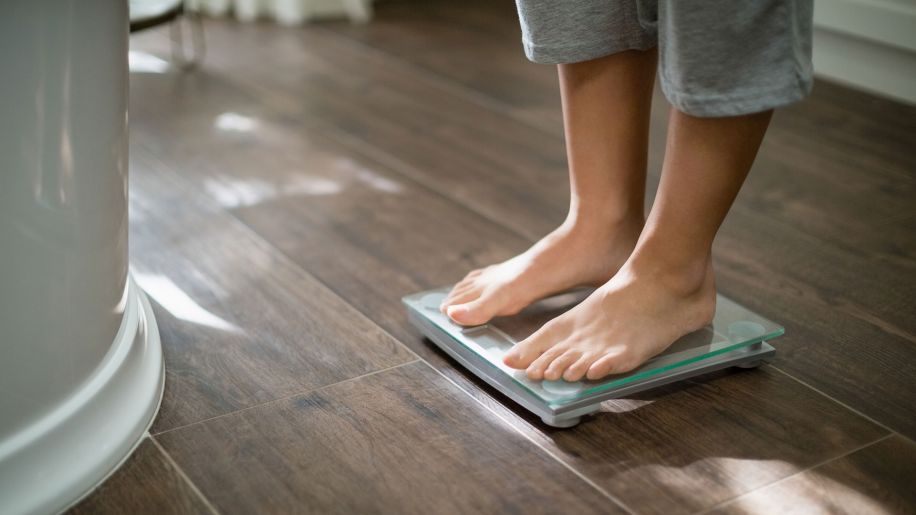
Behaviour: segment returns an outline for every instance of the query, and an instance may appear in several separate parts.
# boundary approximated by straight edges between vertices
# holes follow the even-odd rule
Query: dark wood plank
[[[914,261],[894,248],[912,248],[914,237],[903,230],[889,233],[903,236],[902,244],[883,239],[886,251],[862,248],[851,242],[842,247],[810,233],[831,226],[827,215],[814,222],[802,223],[795,221],[811,211],[835,213],[844,223],[870,211],[878,215],[864,217],[868,222],[850,224],[860,233],[880,234],[892,212],[902,210],[906,191],[896,193],[907,181],[878,173],[880,179],[857,181],[862,169],[835,164],[842,181],[825,180],[831,170],[818,166],[807,176],[804,164],[793,164],[801,155],[817,156],[816,149],[798,149],[788,136],[780,136],[763,154],[718,243],[722,291],[807,335],[804,341],[818,350],[791,370],[810,382],[898,430],[914,434],[912,418],[904,416],[898,407],[912,402],[913,383],[902,371],[898,381],[858,387],[853,379],[883,375],[888,359],[905,363],[916,361],[916,347],[901,342],[911,341],[914,330],[912,314],[915,283],[899,279],[914,276]],[[487,109],[410,73],[410,68],[385,67],[375,52],[367,57],[315,30],[280,34],[268,47],[276,53],[292,53],[290,67],[305,71],[272,75],[267,68],[238,67],[236,58],[216,56],[215,68],[245,72],[242,87],[286,100],[273,101],[277,107],[292,103],[292,92],[307,91],[311,99],[300,102],[305,120],[315,117],[339,121],[354,152],[368,152],[409,176],[530,237],[544,232],[560,218],[565,199],[565,176],[531,155],[554,154],[553,162],[563,161],[560,140],[548,144],[543,133],[493,114]],[[228,34],[253,44],[267,37],[262,29],[222,30],[218,27],[210,32],[223,44],[231,46]],[[516,136],[511,144],[487,131],[482,136],[470,119]],[[481,154],[500,156],[516,163],[508,174],[500,164],[480,158]],[[370,91],[350,80],[356,73],[373,83]],[[803,207],[813,198],[829,199],[807,210]],[[813,294],[799,299],[797,288],[808,288]],[[815,312],[817,332],[806,331]],[[445,282],[457,280],[465,269],[457,270]],[[842,389],[831,382],[846,374]],[[422,126],[448,128],[429,130],[417,137]],[[748,276],[745,272],[749,265],[761,271]],[[834,241],[845,228],[836,224]],[[822,365],[834,368],[830,373],[821,373]],[[868,209],[870,203],[892,208]],[[320,58],[334,55],[347,56],[343,59]],[[528,187],[533,184],[548,185],[542,189]],[[743,212],[740,225],[733,220]],[[779,211],[773,205],[788,206]]]
[[[788,479],[741,497],[712,512],[722,514],[757,513],[809,514],[813,513],[846,514],[881,513],[913,513],[916,509],[916,491],[913,487],[913,482],[916,477],[916,444],[899,436],[893,436],[851,454],[803,472]]]
[[[813,289],[816,310],[827,315],[818,326],[827,329],[816,342],[825,361],[850,368],[850,376],[882,374],[888,356],[914,357],[916,348],[898,345],[898,339],[912,340],[915,323],[911,315],[916,283],[899,279],[916,275],[916,265],[902,249],[913,248],[914,236],[899,230],[880,236],[895,214],[908,216],[913,180],[898,173],[842,165],[841,153],[826,166],[814,166],[822,153],[815,138],[813,146],[798,148],[799,133],[788,131],[764,149],[755,171],[734,212],[745,212],[746,225],[728,225],[747,235],[770,234],[770,239],[757,239],[753,247],[738,245],[724,233],[717,248],[726,248],[741,259],[719,260],[726,263],[750,262],[773,263],[758,290],[774,283],[786,286],[766,299],[767,304],[783,306],[795,316],[784,323],[805,325],[804,311],[798,308],[794,282]],[[550,183],[542,181],[551,175],[550,169],[528,158],[545,153],[544,136],[522,125],[493,119],[485,107],[437,86],[405,67],[386,66],[376,51],[363,56],[352,47],[321,36],[321,31],[300,31],[279,37],[276,50],[298,48],[301,53],[313,52],[306,63],[303,57],[290,57],[317,68],[301,75],[268,74],[267,70],[246,74],[245,87],[271,88],[276,96],[306,88],[325,99],[319,109],[306,102],[304,113],[338,123],[358,142],[392,166],[529,237],[545,232],[560,217],[566,194],[558,182],[565,181],[555,167]],[[912,435],[912,427],[896,407],[912,401],[912,381],[880,385],[867,395],[845,389],[832,392],[852,405]],[[339,69],[338,77],[364,76],[373,82],[372,96],[339,82],[333,93],[321,90],[315,74],[333,82],[333,66]],[[813,359],[798,368],[805,380],[829,389]],[[511,143],[469,124],[467,113],[484,125],[520,136]],[[725,290],[745,304],[755,300],[753,294],[719,281]],[[506,174],[501,164],[482,159],[480,155],[510,156],[517,164]],[[424,132],[423,137],[398,127],[422,127],[448,127]],[[554,162],[562,161],[560,142],[548,147]],[[838,317],[855,331],[840,333],[832,319]],[[850,233],[875,235],[861,242],[843,239]],[[725,270],[722,278],[740,276],[742,269]],[[792,268],[807,261],[807,276]],[[453,158],[459,150],[463,156],[470,155],[474,163]],[[862,342],[872,346],[874,352],[860,352]],[[216,64],[231,69],[233,61],[227,59]],[[477,171],[486,170],[486,181],[478,180]],[[876,179],[861,178],[865,172],[876,174]],[[824,257],[814,262],[808,258],[816,253]],[[346,56],[322,61],[320,56]],[[851,341],[851,345],[835,345],[835,341]],[[531,188],[531,184],[551,185],[545,188]],[[516,211],[519,204],[527,205],[524,211]],[[778,122],[773,134],[781,134]]]
[[[759,372],[721,376],[718,381],[682,390],[674,389],[631,414],[601,416],[574,430],[557,432],[534,424],[520,408],[504,400],[519,417],[510,417],[517,425],[629,505],[660,512],[683,509],[701,509],[867,443],[885,431],[778,372]],[[380,195],[365,184],[346,188],[336,196],[306,203],[290,199],[278,199],[234,210],[247,224],[395,336],[426,356],[421,339],[407,326],[403,307],[391,300],[401,295],[444,284],[459,263],[470,265],[513,252],[519,239],[452,203],[418,187],[405,187],[394,200]],[[710,455],[751,460],[740,473],[731,469],[731,459],[704,459]],[[718,486],[721,476],[729,476],[728,486]],[[444,374],[457,374],[448,362]],[[769,459],[789,465],[771,466]],[[474,387],[468,380],[461,386]]]
[[[903,216],[916,214],[916,177],[911,173],[916,163],[912,149],[916,142],[916,109],[819,81],[810,100],[779,111],[739,204],[789,222],[803,230],[855,252],[877,254],[893,258],[899,256],[901,237],[874,229]],[[392,60],[409,63],[431,74],[450,79],[494,100],[514,114],[514,109],[524,105],[548,114],[525,117],[531,123],[559,128],[559,94],[553,67],[535,65],[523,59],[517,36],[517,23],[512,2],[474,2],[460,4],[432,1],[419,8],[415,2],[394,2],[380,7],[376,23],[365,26],[332,23],[333,30],[362,44],[369,53],[383,52]],[[656,172],[662,158],[666,101],[657,93],[653,118],[652,172]],[[911,261],[915,256],[907,251],[902,257]],[[910,237],[907,248],[914,248]]]
[[[234,212],[322,281],[477,396],[486,400],[489,392],[478,390],[471,379],[423,343],[405,323],[403,309],[395,299],[404,294],[442,284],[461,270],[506,257],[524,247],[526,241],[372,161],[351,156],[345,166],[335,166],[345,151],[302,128],[292,138],[270,119],[260,119],[260,128],[273,136],[244,152],[222,153],[205,142],[196,150],[212,157],[194,169],[204,195],[219,183],[218,191],[236,191],[257,178],[263,191],[282,192],[298,177],[284,166],[254,166],[273,154],[281,154],[317,184],[334,184],[333,195],[277,195],[237,202],[233,195],[215,195],[235,207]],[[689,403],[671,432],[691,434],[694,441],[685,445],[668,442],[667,452],[684,460],[695,460],[711,442],[731,438],[735,428],[726,420],[744,420],[754,413],[767,412],[773,420],[789,420],[793,429],[825,444],[812,446],[810,441],[798,441],[799,447],[784,443],[785,437],[767,438],[769,427],[757,426],[735,443],[735,455],[753,455],[761,448],[804,466],[860,443],[862,438],[874,437],[876,428],[841,410],[819,397],[799,395],[800,385],[776,373],[745,388],[737,400],[727,385],[716,390],[719,404],[742,407],[726,409],[728,415],[708,428],[690,423],[690,413],[697,407]],[[796,469],[762,467],[758,476],[730,489],[718,489],[713,496],[697,498],[694,478],[711,483],[727,472],[719,462],[707,467],[704,475],[692,469],[688,474],[671,474],[676,487],[659,491],[644,485],[631,494],[624,490],[632,478],[618,479],[620,470],[602,470],[601,463],[618,461],[602,452],[624,452],[614,442],[620,440],[616,419],[599,419],[591,423],[593,435],[575,453],[556,446],[553,451],[571,461],[583,456],[604,456],[607,460],[595,459],[589,476],[610,490],[618,489],[639,505],[650,502],[641,496],[665,500],[653,506],[663,511],[679,505],[702,508]],[[775,411],[763,398],[753,402],[746,399],[774,387],[774,381],[789,402]],[[656,403],[655,416],[646,426],[672,424],[665,415],[684,401],[676,399],[668,403]],[[516,425],[549,445],[558,437],[528,423],[508,413]],[[649,460],[658,459],[653,452],[668,440],[646,440],[632,452]],[[196,120],[183,118],[190,129],[212,121],[211,113]],[[487,403],[506,416],[506,409],[491,399]],[[825,417],[832,421],[829,430],[820,429]]]
[[[539,449],[424,364],[417,363],[373,375],[164,434],[157,438],[218,509],[235,512],[358,513],[622,513],[613,502]]]
[[[720,291],[786,326],[787,334],[774,343],[778,349],[775,365],[896,430],[916,436],[916,419],[912,416],[916,393],[912,363],[916,362],[916,346],[913,339],[913,321],[906,316],[916,308],[912,284],[899,279],[908,276],[877,260],[838,258],[836,250],[786,226],[736,210],[723,227],[715,248]]]
[[[595,420],[573,431],[555,431],[543,438],[557,446],[570,465],[584,472],[614,495],[645,513],[687,513],[703,509],[809,467],[836,453],[840,448],[853,449],[880,436],[882,431],[808,389],[766,368],[751,372],[721,373],[683,385],[670,387],[630,399],[608,403]]]
[[[861,173],[860,179],[865,179],[866,175],[895,175],[910,181],[914,180],[913,171],[916,167],[916,156],[912,151],[916,138],[916,107],[855,90],[825,81],[818,81],[813,94],[806,101],[784,109],[779,128],[804,139],[814,148],[818,148],[840,161],[848,161],[856,166]]]
[[[384,52],[393,58],[406,62],[495,100],[511,114],[558,135],[562,135],[562,119],[555,67],[531,63],[524,56],[516,9],[513,2],[475,1],[459,3],[432,0],[419,5],[412,1],[398,1],[379,6],[372,24],[359,25],[337,22],[327,23],[329,28],[369,48]]]
[[[388,335],[324,287],[281,256],[216,205],[186,186],[177,174],[136,148],[131,159],[131,260],[135,276],[153,301],[165,355],[167,376],[164,402],[153,429],[154,433],[315,388],[413,360],[413,356]]]
[[[235,213],[306,269],[495,410],[549,446],[555,436],[514,415],[433,352],[406,327],[398,295],[451,282],[470,268],[509,256],[555,224],[565,205],[565,176],[562,172],[562,146],[555,134],[530,127],[484,101],[468,97],[413,69],[327,36],[326,31],[293,31],[218,25],[210,32],[219,47],[207,76],[191,88],[178,84],[173,91],[190,111],[205,103],[209,118],[180,118],[189,127],[209,127],[221,107],[209,103],[212,86],[228,80],[258,99],[245,105],[266,120],[266,131],[236,137],[247,151],[227,152],[225,146],[164,146],[158,150],[193,161],[199,192],[238,209]],[[790,132],[762,158],[735,212],[742,214],[725,228],[718,248],[722,290],[790,327],[790,335],[781,345],[785,356],[793,347],[812,346],[789,361],[801,377],[894,428],[910,431],[911,418],[898,408],[912,404],[912,379],[901,369],[880,383],[889,362],[913,363],[906,312],[912,298],[904,281],[911,262],[888,245],[878,254],[868,248],[859,253],[836,244],[828,218],[800,224],[805,201],[823,196],[816,209],[834,208],[852,200],[855,210],[837,210],[840,223],[865,213],[859,232],[909,220],[908,214],[892,220],[893,209],[868,210],[861,197],[889,207],[900,206],[908,181],[895,167],[855,187],[859,166],[837,166],[839,187],[817,175],[804,176],[799,196],[789,196],[793,180],[752,180],[773,169],[785,179],[806,169],[792,162],[817,150],[793,147]],[[629,450],[615,446],[616,417],[602,418],[566,434],[588,450],[554,451],[621,496],[660,510],[710,505],[865,443],[884,432],[773,371],[722,376],[710,390],[675,389],[635,411],[655,424],[634,424],[633,435],[650,434],[643,446],[632,450],[636,464],[658,472],[651,485],[627,486],[633,480],[616,460]],[[304,172],[323,195],[289,195],[283,185],[296,183]],[[677,395],[701,395],[693,410],[676,411]],[[802,451],[796,434],[812,434],[826,445]],[[728,420],[749,420],[742,442],[730,443],[735,430]],[[663,463],[652,452],[686,433]],[[693,412],[712,398],[716,408],[699,425]],[[609,404],[609,412],[637,409],[646,399]],[[344,147],[326,143],[310,126],[331,132]],[[791,421],[778,434],[760,418]],[[783,211],[759,212],[779,201],[790,206]],[[728,454],[715,453],[720,439],[729,440]],[[735,487],[722,487],[718,478],[736,476]],[[877,254],[878,274],[863,276]],[[865,288],[897,288],[877,297]],[[695,497],[710,483],[713,498]],[[473,213],[416,183],[472,208]],[[525,238],[490,222],[496,218]],[[780,467],[759,460],[786,461],[790,466]],[[736,473],[735,462],[749,468]],[[372,161],[353,156],[371,154]],[[833,170],[818,166],[821,175]]]
[[[280,30],[258,26],[210,24],[207,35],[215,48],[208,60],[209,73],[223,75],[296,124],[317,124],[322,130],[347,136],[359,145],[369,140],[371,147],[385,151],[386,159],[403,163],[402,172],[420,182],[437,188],[490,218],[498,220],[533,239],[558,226],[565,216],[568,200],[568,184],[563,140],[459,96],[448,94],[424,77],[409,75],[411,69],[395,66],[383,59],[364,55],[361,49],[323,30]],[[264,64],[264,54],[283,56],[284,73],[276,74],[276,63]],[[347,69],[339,67],[338,60],[348,61]],[[153,41],[149,48],[164,50]]]
[[[874,251],[895,257],[901,239],[873,229],[915,211],[916,179],[911,172],[916,165],[912,149],[916,141],[916,109],[819,81],[811,99],[779,111],[741,201],[752,209],[766,211],[767,216],[787,220],[809,233],[862,252]],[[525,106],[551,114],[525,118],[542,126],[559,127],[559,95],[552,67],[530,64],[521,55],[513,4],[489,1],[457,4],[453,2],[425,2],[422,9],[412,2],[394,2],[380,7],[376,23],[363,26],[332,24],[333,30],[364,45],[368,52],[385,52],[392,60],[407,62],[428,72],[460,83],[510,109]],[[663,139],[666,102],[657,94],[653,119],[653,139]],[[663,145],[652,145],[653,161],[660,163]],[[913,254],[903,255],[912,261]]]
[[[392,274],[387,271],[407,251],[430,257],[422,265],[441,272],[451,270],[452,275],[488,260],[503,260],[524,249],[528,241],[469,212],[465,222],[442,226],[434,215],[443,201],[433,194],[430,199],[405,205],[405,197],[415,197],[414,191],[426,191],[409,179],[392,174],[381,165],[359,157],[315,131],[272,114],[256,98],[226,84],[224,79],[209,72],[189,76],[165,75],[134,77],[133,88],[135,103],[132,128],[135,155],[154,154],[160,158],[157,174],[165,176],[149,185],[162,195],[178,194],[175,205],[200,203],[213,209],[251,206],[277,198],[286,198],[296,203],[319,204],[335,213],[332,219],[318,221],[324,230],[289,233],[290,242],[308,243],[306,253],[345,274],[345,280],[327,285],[356,297],[366,296],[389,308],[381,316],[392,315],[384,326],[423,357],[484,402],[495,403],[488,395],[478,391],[479,382],[455,369],[444,355],[419,341],[405,323],[398,299],[425,284],[423,266],[413,272],[419,279]],[[423,246],[424,234],[443,235],[442,230],[479,231],[478,247],[457,255],[446,247]],[[258,128],[249,132],[215,130],[214,124],[225,112],[248,117]],[[394,238],[383,233],[373,236],[373,224],[397,225],[405,207],[412,210],[402,230]],[[386,245],[383,251],[371,254],[372,248],[362,248],[367,233],[368,243]],[[365,272],[375,269],[380,276],[375,279],[363,273],[351,274],[349,269]],[[347,228],[351,222],[363,228],[356,231]],[[176,396],[173,401],[179,405],[189,402]],[[171,396],[163,405],[172,406]],[[500,241],[498,249],[489,242]],[[377,259],[387,266],[376,266]]]
[[[72,515],[85,514],[194,514],[211,513],[210,508],[193,489],[150,439],[145,439],[130,458],[108,479],[89,496],[67,512]]]

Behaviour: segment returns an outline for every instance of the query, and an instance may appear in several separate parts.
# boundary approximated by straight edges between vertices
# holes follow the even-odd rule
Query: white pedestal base
[[[120,466],[144,437],[158,410],[164,384],[164,365],[158,330],[149,304],[144,294],[133,281],[129,279],[123,320],[111,349],[97,369],[80,388],[45,416],[0,443],[0,512],[7,514],[46,514],[61,511],[85,496]]]

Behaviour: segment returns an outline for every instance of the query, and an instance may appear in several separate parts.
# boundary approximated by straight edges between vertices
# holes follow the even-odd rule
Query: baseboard
[[[815,71],[819,76],[860,89],[907,103],[916,104],[916,4],[901,0],[832,0],[814,2],[814,61]]]
[[[815,73],[821,77],[899,101],[916,105],[916,52],[906,50],[842,33],[820,28],[815,28],[813,54]]]

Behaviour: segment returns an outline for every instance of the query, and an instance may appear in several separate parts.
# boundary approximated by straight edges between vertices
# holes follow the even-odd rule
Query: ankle
[[[704,294],[715,290],[711,253],[693,256],[689,255],[678,255],[669,248],[640,245],[634,252],[629,264],[632,274],[636,277],[646,277],[654,282],[662,284],[666,289],[679,296],[688,297]]]
[[[617,211],[609,209],[587,209],[580,207],[573,207],[569,212],[562,226],[567,230],[573,233],[578,233],[592,237],[612,237],[623,234],[633,236],[635,242],[645,223],[645,218],[642,209],[626,211]]]

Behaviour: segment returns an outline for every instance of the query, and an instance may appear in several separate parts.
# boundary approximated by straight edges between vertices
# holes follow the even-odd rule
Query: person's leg
[[[711,255],[712,243],[752,164],[769,122],[772,111],[726,118],[696,118],[672,108],[661,182],[655,202],[635,250],[617,274],[579,305],[551,322],[512,349],[505,357],[505,364],[518,369],[526,369],[529,378],[578,380],[584,376],[594,379],[631,370],[665,349],[678,338],[709,323],[715,312],[715,291]]]
[[[471,272],[454,287],[440,309],[457,322],[466,325],[480,325],[495,316],[515,314],[537,299],[578,286],[603,284],[616,272],[632,251],[644,222],[644,201],[650,109],[656,66],[656,52],[651,50],[621,52],[609,56],[574,64],[558,65],[560,81],[571,189],[570,210],[564,223],[525,252],[507,261]]]

